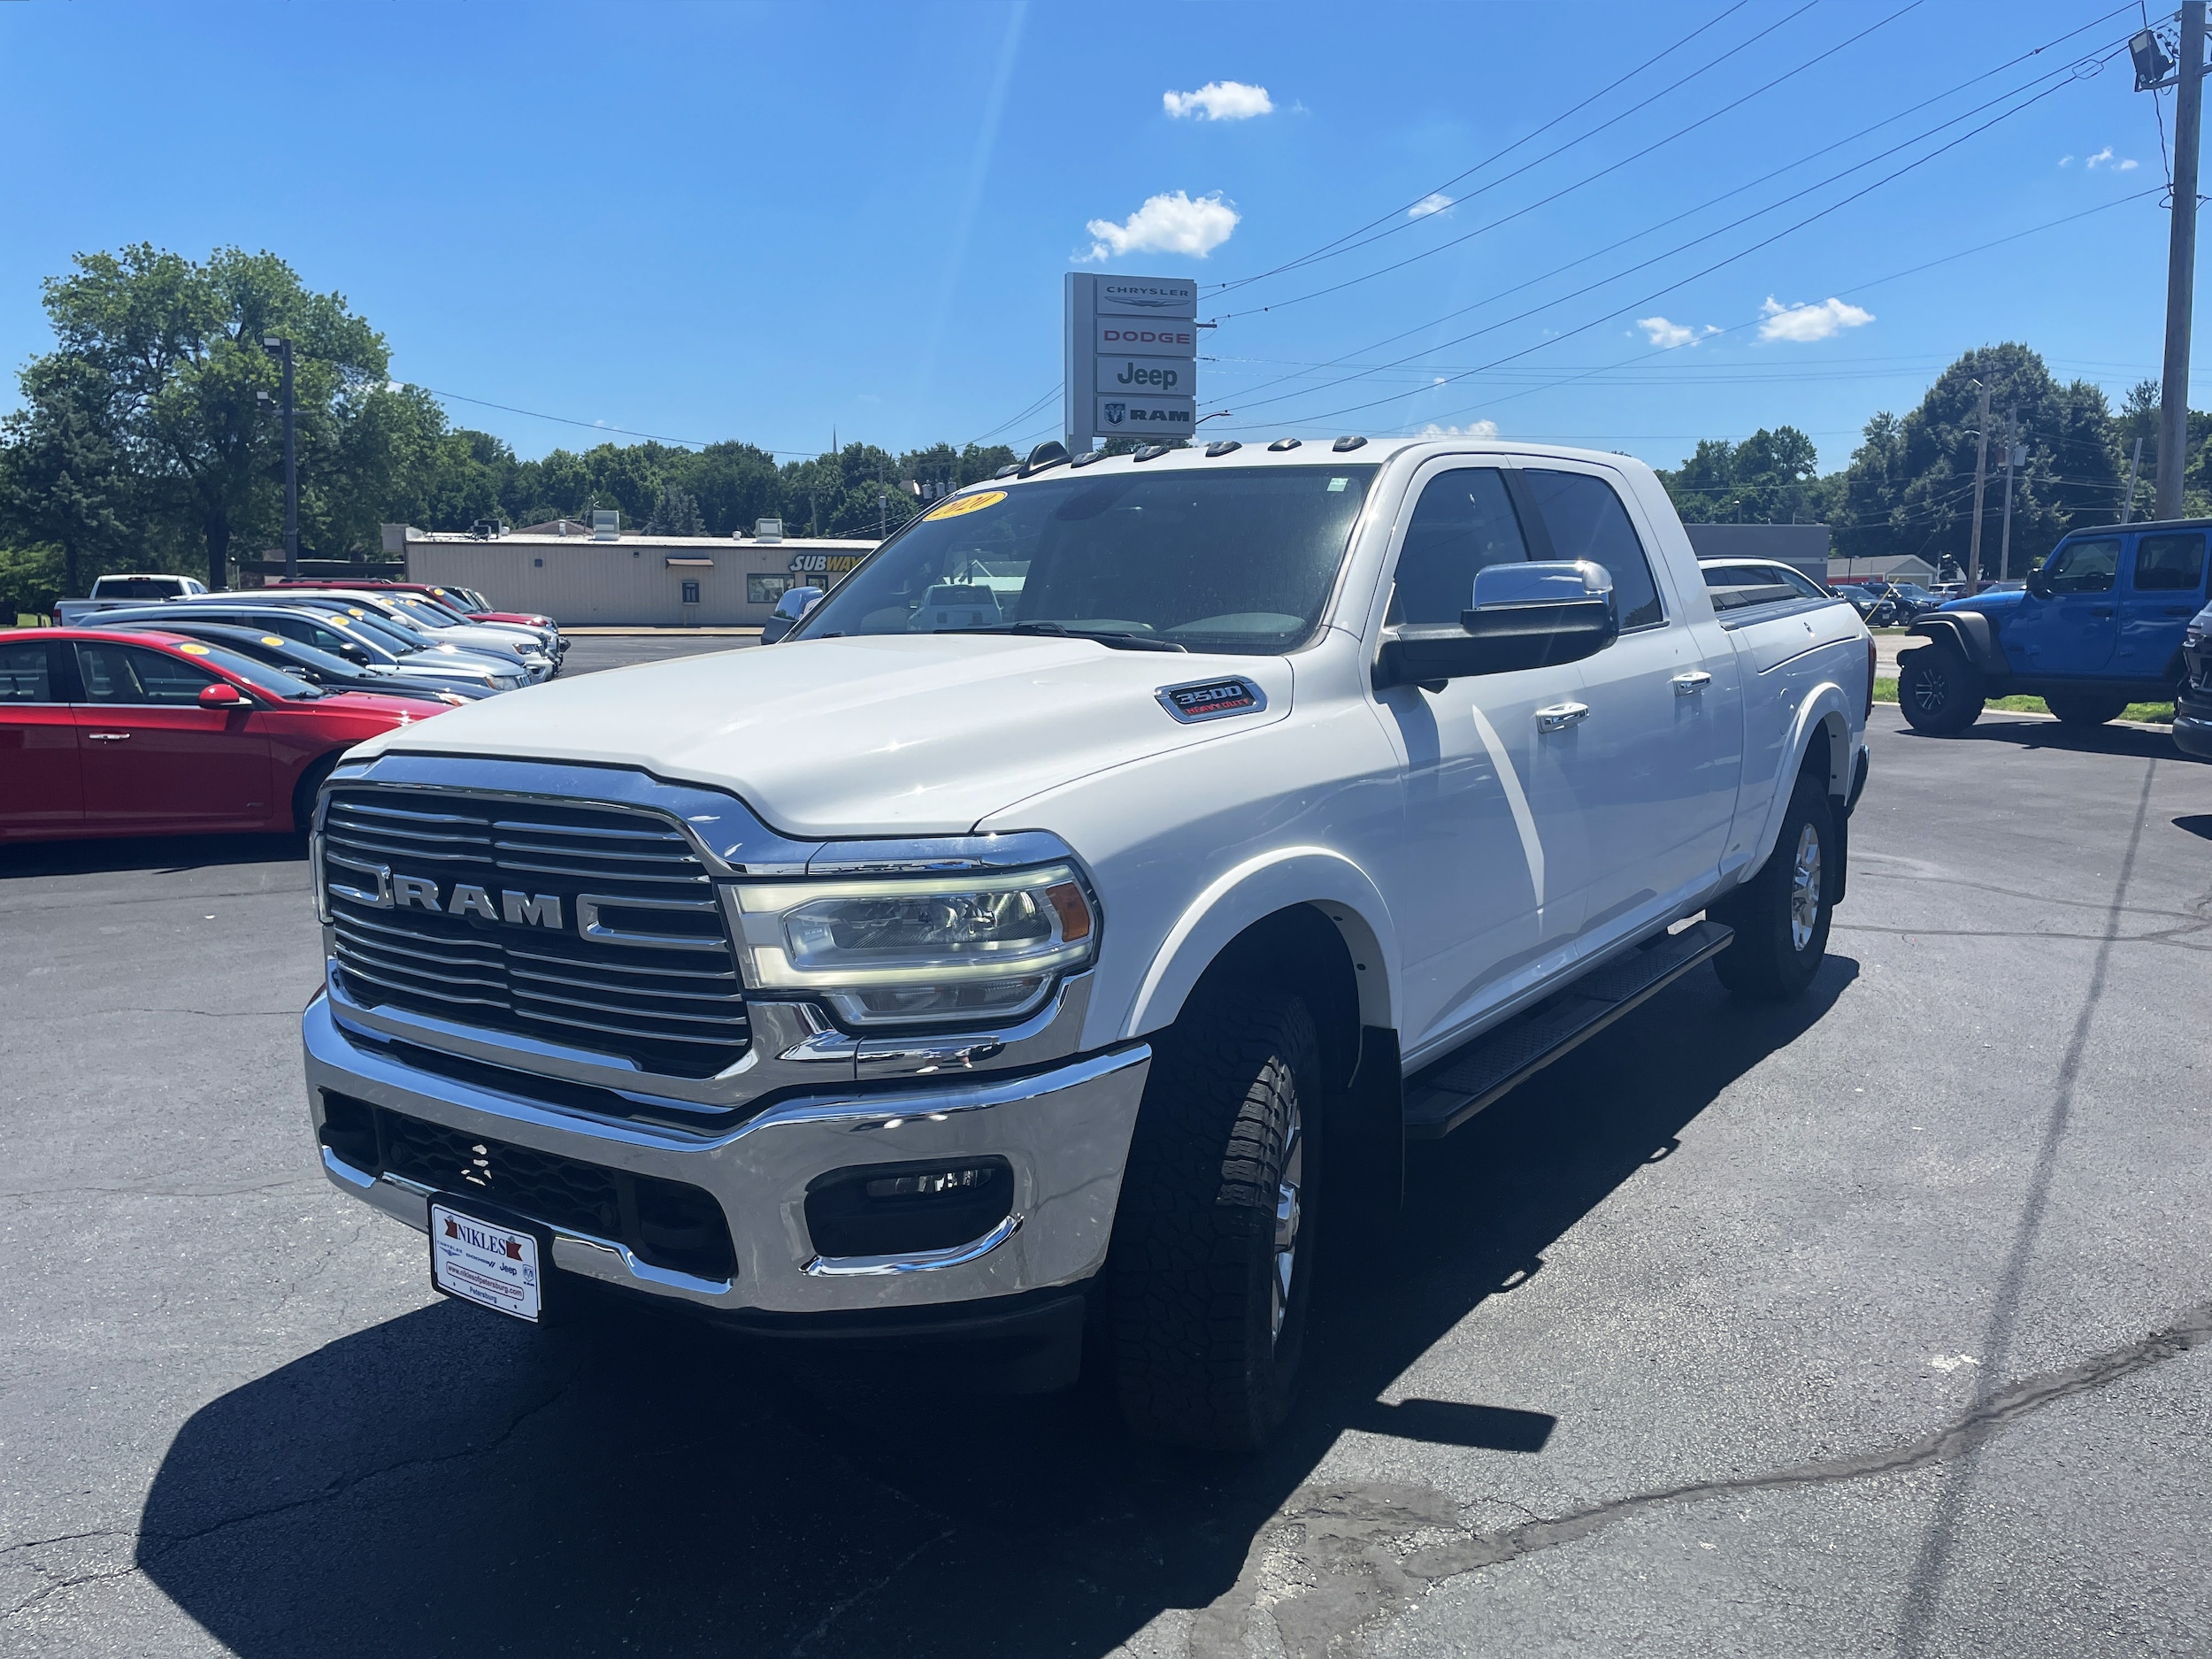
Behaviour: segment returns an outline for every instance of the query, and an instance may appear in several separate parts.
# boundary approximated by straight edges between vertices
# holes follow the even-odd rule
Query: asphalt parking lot
[[[639,1319],[537,1334],[431,1294],[421,1240],[326,1187],[306,1131],[294,1023],[319,966],[303,862],[288,840],[0,850],[0,1650],[12,1655],[1671,1655],[2200,1654],[2212,1649],[2212,773],[2153,733],[1988,717],[1964,739],[1920,739],[1882,709],[1830,964],[1803,1004],[1747,1011],[1697,972],[1415,1161],[1403,1231],[1336,1284],[1300,1411],[1267,1455],[1236,1463],[1132,1446],[1093,1398],[991,1399],[902,1372],[803,1371],[686,1327]],[[577,670],[624,642],[582,641]]]

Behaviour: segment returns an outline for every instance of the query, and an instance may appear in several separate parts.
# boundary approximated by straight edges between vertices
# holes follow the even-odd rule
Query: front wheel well
[[[1302,903],[1281,909],[1248,926],[1217,954],[1202,975],[1184,1007],[1202,1006],[1201,992],[1263,987],[1299,995],[1312,1017],[1320,1042],[1325,1087],[1332,1091],[1345,1088],[1359,1063],[1362,1030],[1357,972],[1349,949],[1336,926],[1315,904]]]

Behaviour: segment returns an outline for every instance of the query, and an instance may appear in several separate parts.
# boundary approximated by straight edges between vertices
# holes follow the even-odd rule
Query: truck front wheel
[[[1320,1096],[1319,1046],[1311,1016],[1296,996],[1265,990],[1199,994],[1156,1042],[1116,1217],[1110,1275],[1117,1379],[1123,1415],[1138,1435],[1186,1445],[1240,1451],[1258,1447],[1289,1410],[1312,1291]]]
[[[1747,1000],[1777,1002],[1796,997],[1809,987],[1824,959],[1831,926],[1829,895],[1837,887],[1833,861],[1839,855],[1832,804],[1818,779],[1809,775],[1799,779],[1774,849],[1756,876],[1708,908],[1709,917],[1735,929],[1734,941],[1713,961],[1717,974],[1732,994]]]
[[[1971,726],[1982,712],[1986,696],[1983,676],[1955,649],[1942,645],[1932,645],[1903,654],[1899,660],[1899,702],[1906,720],[1916,732],[1942,735],[1953,734]]]

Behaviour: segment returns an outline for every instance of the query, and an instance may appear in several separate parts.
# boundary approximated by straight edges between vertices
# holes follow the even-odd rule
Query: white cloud
[[[1408,219],[1417,219],[1446,211],[1454,205],[1454,199],[1440,193],[1432,193],[1409,207],[1407,213]]]
[[[1230,81],[1210,82],[1194,92],[1181,93],[1171,90],[1163,93],[1164,108],[1170,116],[1179,118],[1195,116],[1212,121],[1247,119],[1273,112],[1274,105],[1265,88]]]
[[[1219,191],[1195,199],[1180,190],[1152,196],[1122,224],[1101,219],[1088,221],[1085,229],[1095,240],[1090,250],[1078,263],[1148,252],[1177,253],[1203,257],[1230,237],[1241,217],[1223,201]]]
[[[1493,438],[1498,436],[1499,427],[1494,420],[1480,419],[1463,426],[1448,426],[1431,422],[1416,435],[1425,439],[1453,437]]]
[[[2117,157],[2114,148],[2108,144],[2103,150],[2087,157],[2085,163],[2085,171],[2093,170],[2102,165],[2117,173],[2136,170],[2140,164],[2133,158]]]
[[[1671,349],[1696,342],[1700,339],[1720,332],[1717,326],[1676,324],[1663,316],[1655,316],[1637,320],[1637,326],[1644,330],[1650,343],[1663,349]]]
[[[2132,158],[2124,158],[2116,164],[2116,171],[2122,172],[2132,171],[2138,168],[2139,165],[2138,161]]]
[[[2100,151],[2088,157],[2085,164],[2085,169],[2093,170],[2101,164],[2111,162],[2115,157],[2114,148],[2108,145]]]
[[[1833,297],[1819,303],[1784,304],[1770,296],[1761,309],[1766,320],[1760,325],[1760,339],[1805,343],[1825,340],[1845,328],[1862,326],[1876,319],[1871,312]]]
[[[2075,158],[2073,155],[2070,153],[2060,159],[2057,165],[2062,168],[2070,166]]]

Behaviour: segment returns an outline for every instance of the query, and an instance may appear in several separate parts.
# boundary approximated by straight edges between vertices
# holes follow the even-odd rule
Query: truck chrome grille
[[[366,1005],[384,1004],[473,1026],[620,1056],[657,1074],[712,1076],[743,1056],[750,1038],[741,981],[710,879],[687,839],[671,821],[641,810],[508,802],[453,793],[355,788],[334,793],[323,820],[323,853],[335,960],[348,992]]]

